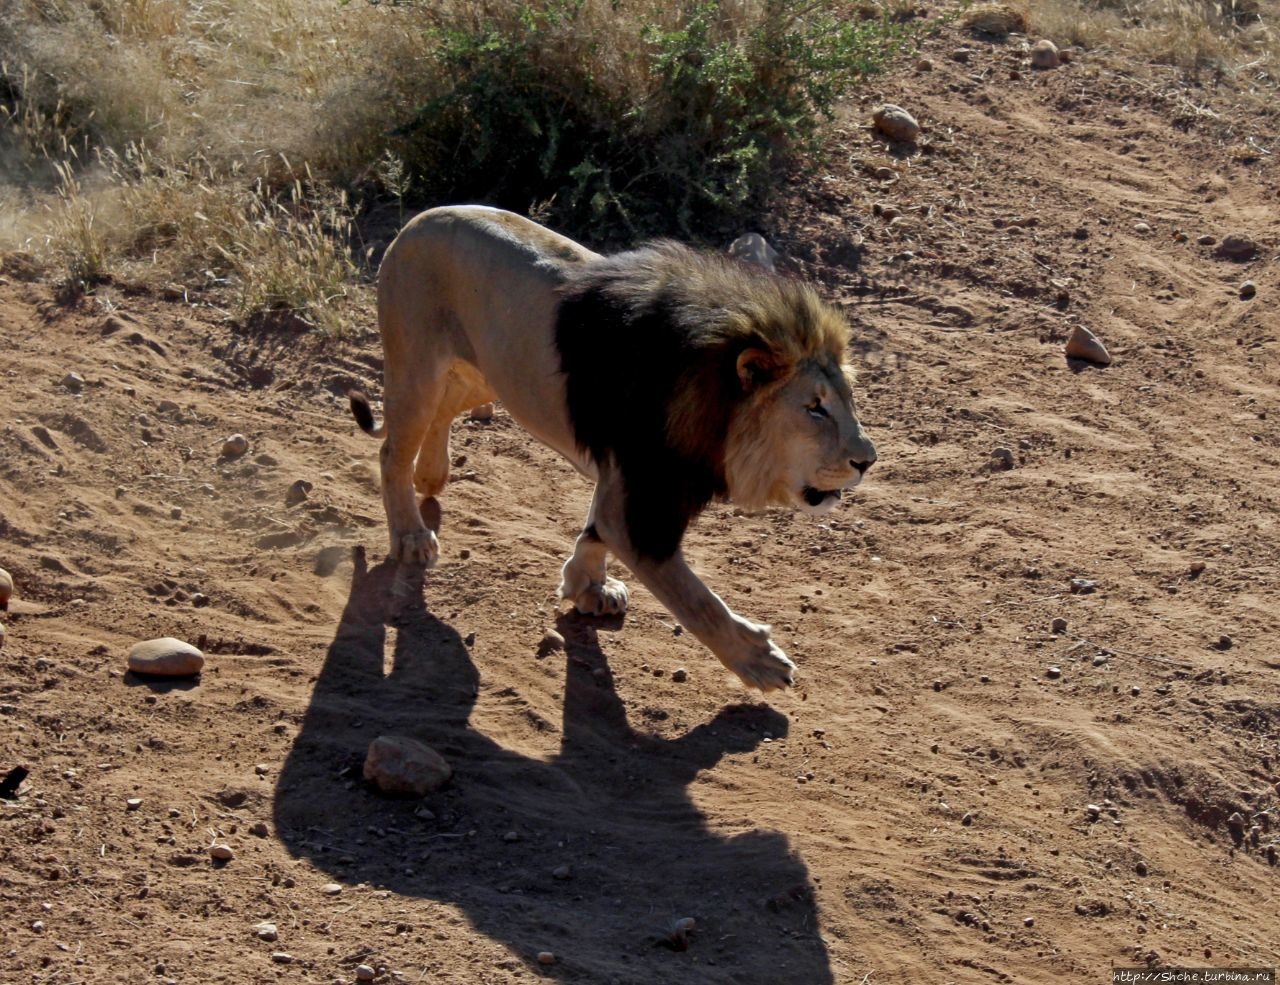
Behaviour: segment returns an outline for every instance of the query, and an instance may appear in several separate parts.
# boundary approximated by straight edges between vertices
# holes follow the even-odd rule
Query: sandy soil
[[[380,395],[380,349],[367,324],[343,344],[235,328],[208,312],[115,285],[71,304],[11,270],[0,282],[0,562],[18,583],[0,659],[0,769],[30,767],[16,800],[0,801],[0,982],[351,982],[363,962],[384,982],[760,983],[1107,982],[1112,965],[1280,965],[1280,529],[1276,526],[1280,464],[1280,215],[1276,117],[1251,115],[1228,88],[1179,89],[1173,75],[1086,55],[1055,71],[1031,72],[1020,40],[997,45],[949,33],[851,110],[825,166],[794,186],[769,233],[793,270],[816,280],[855,320],[860,409],[882,455],[867,482],[828,519],[710,510],[687,543],[697,569],[741,613],[768,623],[800,667],[795,690],[765,701],[743,689],[636,584],[625,623],[565,616],[552,598],[559,567],[586,509],[589,487],[506,417],[457,422],[439,565],[419,587],[388,565],[373,442],[356,431],[341,395],[353,383]],[[380,734],[415,735],[451,760],[452,784],[420,802],[385,798],[361,781],[364,749]],[[208,659],[200,680],[157,685],[123,673],[134,641],[172,635],[202,646]],[[863,124],[876,98],[905,104],[927,128],[915,150],[885,148]],[[1095,330],[1115,358],[1106,370],[1066,361],[1062,345],[1075,322]],[[1257,256],[1233,262],[1199,237],[1252,236]],[[685,916],[697,922],[682,951],[668,933]],[[243,458],[219,456],[234,431],[250,440]],[[564,651],[539,650],[549,628],[566,637]],[[285,505],[298,479],[314,484],[306,501]],[[231,862],[210,861],[212,842],[231,845]]]

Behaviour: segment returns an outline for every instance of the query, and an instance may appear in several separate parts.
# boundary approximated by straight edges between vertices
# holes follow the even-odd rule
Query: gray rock
[[[1258,247],[1255,241],[1247,235],[1241,234],[1229,234],[1220,242],[1215,254],[1228,260],[1241,261],[1249,260],[1255,257],[1258,251]]]
[[[181,640],[169,636],[138,643],[128,653],[127,668],[134,673],[147,676],[176,677],[194,676],[201,672],[205,657],[200,650]]]
[[[81,392],[85,384],[84,378],[78,372],[70,372],[61,380],[61,385],[70,392],[77,394]]]
[[[1035,43],[1031,49],[1030,55],[1032,67],[1038,69],[1050,69],[1058,67],[1061,62],[1060,54],[1056,45],[1051,40],[1043,39]]]
[[[873,123],[876,130],[892,140],[907,143],[914,142],[920,132],[920,125],[911,114],[901,107],[891,104],[884,104],[873,112]]]
[[[451,766],[436,751],[414,739],[401,736],[380,736],[370,744],[363,770],[364,777],[384,793],[415,796],[419,797],[439,789],[448,782],[452,774]]]
[[[1239,295],[1242,300],[1249,300],[1256,296],[1257,290],[1256,284],[1251,280],[1246,280],[1240,285]]]

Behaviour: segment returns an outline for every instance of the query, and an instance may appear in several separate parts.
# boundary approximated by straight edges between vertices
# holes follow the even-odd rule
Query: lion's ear
[[[750,392],[763,385],[778,379],[783,373],[783,364],[776,354],[765,349],[752,347],[742,351],[736,361],[737,374],[745,392]]]

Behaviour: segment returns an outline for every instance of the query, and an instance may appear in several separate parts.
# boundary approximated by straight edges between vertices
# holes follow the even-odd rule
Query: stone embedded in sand
[[[292,483],[285,495],[285,502],[286,506],[293,506],[305,501],[314,487],[312,482],[304,479],[298,479]]]
[[[216,843],[210,846],[209,852],[210,856],[214,861],[223,862],[230,862],[234,857],[234,853],[231,847],[224,843]]]
[[[488,421],[492,419],[495,413],[495,404],[492,402],[487,402],[471,409],[469,413],[470,419],[478,421]]]
[[[911,114],[901,107],[891,104],[884,104],[873,112],[873,122],[875,129],[892,140],[907,143],[914,142],[921,129],[920,125]]]
[[[1233,233],[1226,236],[1219,245],[1215,254],[1228,260],[1242,261],[1252,259],[1258,253],[1258,246],[1252,238],[1246,235]]]
[[[439,789],[448,782],[452,774],[451,766],[436,751],[414,739],[401,736],[380,736],[370,744],[363,770],[363,777],[385,793],[420,797]]]
[[[376,976],[376,970],[371,966],[364,964],[359,964],[355,970],[355,976],[358,981],[373,981]]]
[[[270,942],[274,942],[278,940],[278,928],[274,923],[266,922],[261,922],[253,927],[253,932],[255,936],[264,941]]]
[[[1239,295],[1242,300],[1249,300],[1256,296],[1257,290],[1256,284],[1251,280],[1246,280],[1241,285],[1239,291]]]
[[[565,638],[557,631],[553,629],[547,629],[539,643],[537,651],[540,656],[545,656],[553,652],[564,651],[566,644]]]
[[[9,603],[13,593],[13,581],[11,576],[8,571],[0,567],[0,611],[7,611],[9,607]]]
[[[200,650],[183,641],[170,637],[165,637],[137,643],[129,652],[127,659],[127,669],[136,674],[159,677],[185,677],[200,674],[205,658]]]
[[[1032,67],[1038,69],[1050,69],[1058,67],[1061,61],[1058,47],[1051,41],[1047,39],[1042,39],[1034,44],[1030,53]]]
[[[1066,633],[1068,626],[1068,620],[1062,617],[1057,617],[1052,620],[1051,627],[1052,632],[1056,634]]]
[[[70,392],[76,394],[82,391],[85,384],[85,379],[78,372],[69,372],[61,381],[62,386]]]
[[[1103,366],[1110,365],[1112,359],[1108,351],[1098,338],[1089,330],[1083,326],[1077,324],[1073,329],[1071,334],[1067,341],[1065,350],[1066,356],[1070,359],[1077,359]]]
[[[242,456],[249,450],[249,443],[246,437],[242,434],[236,433],[226,438],[222,446],[221,453],[223,457],[230,458],[237,458]]]

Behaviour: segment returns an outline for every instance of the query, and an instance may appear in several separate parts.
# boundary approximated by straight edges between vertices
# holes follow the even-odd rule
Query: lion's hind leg
[[[608,549],[594,528],[594,508],[586,526],[577,539],[573,553],[563,566],[559,594],[562,599],[573,603],[579,613],[597,616],[621,615],[625,613],[629,599],[627,588],[623,582],[607,575],[606,568]]]
[[[445,374],[440,401],[419,447],[414,470],[414,485],[418,493],[425,500],[439,496],[447,484],[450,470],[449,440],[452,423],[458,414],[492,400],[495,395],[475,370],[456,361]]]
[[[386,391],[384,402],[386,436],[380,452],[383,497],[389,526],[391,556],[405,563],[433,566],[438,558],[439,548],[436,533],[425,524],[416,499],[414,482],[415,462],[420,449],[430,430],[441,401],[443,374],[421,372],[417,375],[403,371],[389,362],[387,368]]]

